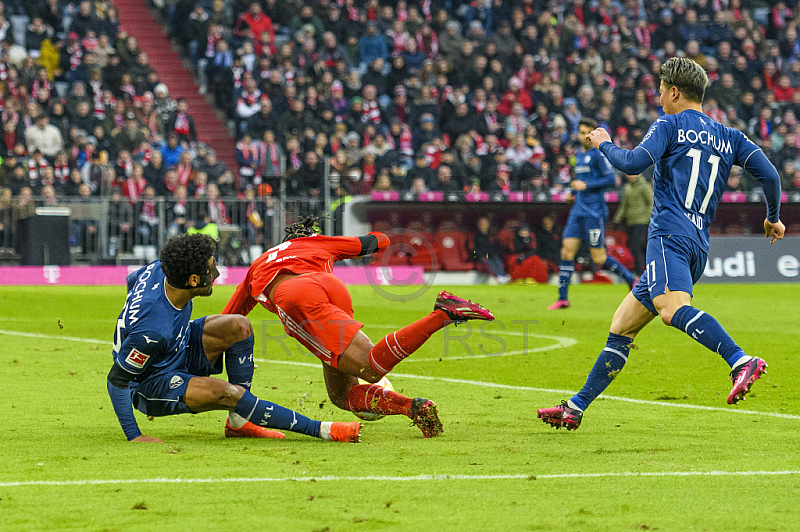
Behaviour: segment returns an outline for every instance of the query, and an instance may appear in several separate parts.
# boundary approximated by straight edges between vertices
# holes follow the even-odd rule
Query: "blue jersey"
[[[154,261],[145,267],[127,276],[128,295],[124,306],[118,319],[114,337],[113,354],[114,362],[124,370],[136,376],[135,382],[140,382],[150,375],[166,370],[174,369],[181,365],[188,338],[188,331],[192,308],[191,300],[181,309],[176,308],[167,297],[165,291],[166,279],[161,267],[160,261]]]
[[[590,150],[576,153],[575,158],[575,179],[586,182],[586,189],[575,194],[575,201],[571,211],[571,215],[591,217],[608,217],[608,209],[604,195],[605,190],[615,185],[614,169],[604,154],[595,147]]]
[[[732,165],[745,166],[749,158],[760,149],[741,132],[713,121],[706,115],[695,110],[686,110],[677,114],[660,117],[653,124],[637,148],[645,150],[654,164],[654,201],[649,230],[650,236],[682,235],[698,240],[704,250],[708,250],[709,227],[725,187]]]

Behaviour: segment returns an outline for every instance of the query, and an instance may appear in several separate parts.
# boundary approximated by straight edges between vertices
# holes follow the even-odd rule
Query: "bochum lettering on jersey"
[[[137,315],[140,310],[140,304],[147,284],[147,280],[150,278],[152,269],[156,263],[151,263],[146,269],[138,278],[136,284],[131,293],[133,296],[128,307],[129,324],[137,323],[138,319]]]
[[[681,129],[677,129],[677,141],[678,143],[703,144],[711,146],[718,152],[723,153],[732,153],[733,151],[729,140],[714,137],[714,136],[711,132],[702,130],[699,132],[691,129],[687,130]]]

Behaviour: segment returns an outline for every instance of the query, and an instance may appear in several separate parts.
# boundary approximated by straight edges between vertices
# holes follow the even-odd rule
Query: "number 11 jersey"
[[[674,115],[664,115],[655,121],[637,148],[645,149],[654,163],[654,204],[650,221],[649,236],[683,235],[697,240],[704,251],[708,251],[709,225],[713,219],[733,165],[745,166],[749,157],[761,149],[740,132],[714,121],[704,114],[694,110],[686,110]]]

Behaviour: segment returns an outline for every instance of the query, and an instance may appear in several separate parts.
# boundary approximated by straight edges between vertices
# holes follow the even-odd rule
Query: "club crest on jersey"
[[[141,352],[136,349],[132,349],[124,361],[135,368],[142,369],[149,358],[149,356]]]
[[[169,385],[170,389],[175,389],[179,387],[184,383],[183,378],[178,375],[174,375],[170,380],[170,381]]]

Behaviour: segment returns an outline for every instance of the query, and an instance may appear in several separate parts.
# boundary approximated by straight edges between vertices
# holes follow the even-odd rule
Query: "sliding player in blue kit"
[[[113,347],[114,364],[108,375],[107,389],[120,424],[129,441],[162,443],[158,438],[142,435],[133,414],[133,406],[150,417],[220,410],[228,410],[229,414],[224,433],[228,437],[283,438],[283,433],[267,428],[282,429],[328,440],[347,442],[359,442],[360,424],[316,421],[276,404],[256,398],[250,391],[254,369],[254,337],[250,321],[243,316],[215,315],[191,320],[192,298],[212,295],[214,281],[219,277],[214,256],[216,245],[213,239],[200,234],[175,237],[161,249],[160,261],[155,261],[128,276],[126,303],[117,321]],[[228,375],[228,382],[209,375],[222,373],[223,361]]]
[[[576,153],[575,177],[570,186],[576,192],[573,206],[563,233],[559,282],[559,299],[547,309],[554,310],[570,307],[568,292],[574,268],[574,260],[583,239],[588,241],[593,262],[602,268],[611,271],[624,279],[631,288],[636,279],[619,261],[607,255],[605,245],[605,228],[609,213],[604,194],[605,190],[615,185],[615,172],[605,156],[593,146],[587,135],[597,128],[597,122],[591,119],[585,118],[579,121],[579,135],[583,151]]]
[[[684,332],[701,344],[721,356],[730,367],[733,386],[726,402],[737,404],[766,370],[767,364],[760,358],[748,356],[712,316],[691,306],[693,285],[703,274],[707,257],[709,228],[733,164],[741,166],[761,182],[767,204],[767,217],[764,223],[765,235],[773,243],[784,236],[784,226],[779,219],[781,193],[779,175],[760,148],[740,132],[715,122],[702,112],[701,102],[709,80],[705,72],[694,60],[673,57],[660,67],[660,101],[666,116],[657,119],[635,150],[623,150],[613,145],[604,129],[596,129],[587,136],[608,158],[615,167],[628,174],[638,174],[654,163],[654,205],[649,228],[645,272],[633,290],[623,301],[613,317],[607,342],[579,393],[559,406],[538,410],[537,417],[557,428],[577,429],[589,404],[608,387],[625,365],[633,338],[658,314],[664,323]]]

